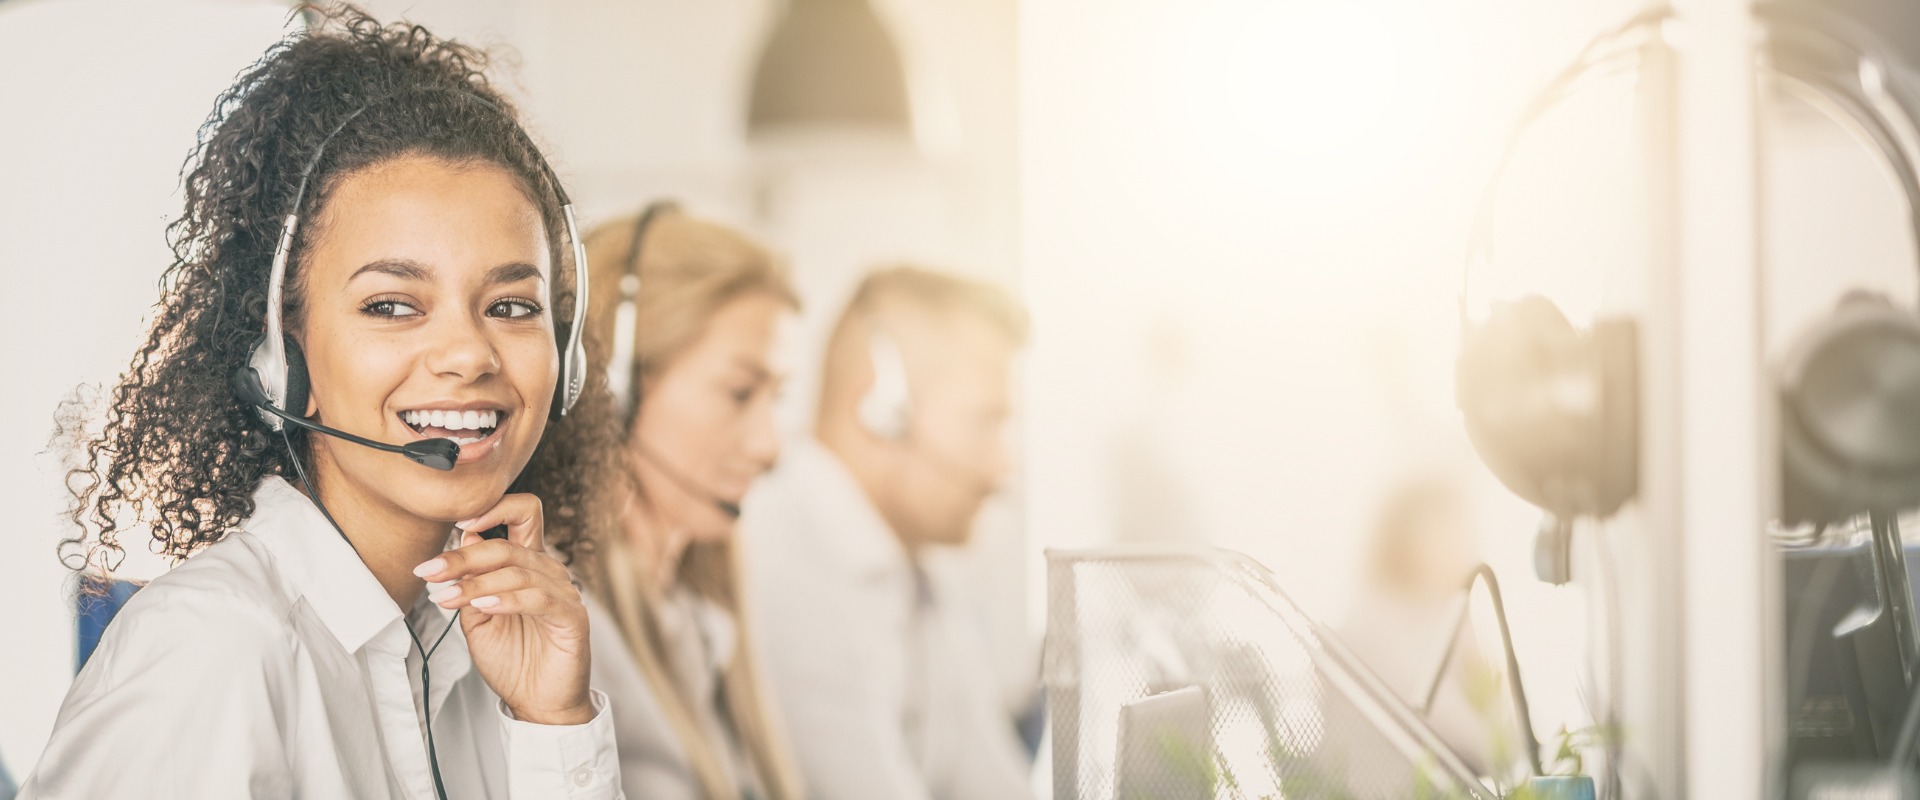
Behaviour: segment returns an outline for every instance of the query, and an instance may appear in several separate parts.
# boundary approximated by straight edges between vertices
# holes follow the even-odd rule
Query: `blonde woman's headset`
[[[679,204],[668,199],[650,203],[636,219],[632,229],[626,263],[619,284],[620,300],[615,312],[612,353],[608,363],[609,385],[614,393],[616,410],[640,457],[648,461],[683,491],[710,504],[730,518],[738,519],[743,511],[739,504],[720,496],[677,467],[643,440],[632,434],[638,416],[641,400],[643,371],[637,362],[638,300],[642,284],[642,260],[648,235],[660,216],[680,212]]]

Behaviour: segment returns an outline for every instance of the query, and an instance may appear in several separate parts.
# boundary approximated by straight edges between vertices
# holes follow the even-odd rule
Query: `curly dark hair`
[[[537,155],[516,125],[514,108],[485,78],[486,53],[408,24],[383,25],[352,6],[303,7],[310,28],[273,46],[218,99],[183,170],[185,212],[166,229],[174,258],[160,280],[161,294],[145,341],[99,410],[75,398],[61,411],[61,432],[73,461],[67,480],[77,532],[61,542],[61,558],[75,571],[116,567],[123,556],[121,533],[147,527],[153,551],[178,561],[215,542],[254,513],[253,492],[266,476],[293,474],[293,457],[305,457],[306,439],[295,434],[289,446],[230,391],[229,379],[262,336],[272,255],[302,172],[328,134],[339,128],[315,166],[288,272],[285,312],[288,330],[299,330],[301,256],[311,245],[330,194],[350,174],[402,156],[428,156],[454,163],[493,163],[517,178],[544,218],[555,270],[553,320],[569,320],[575,291],[559,202]],[[569,562],[589,549],[588,535],[608,519],[598,481],[623,471],[615,445],[621,438],[603,376],[594,376],[573,411],[549,428],[514,490],[532,492],[544,502],[548,542]]]

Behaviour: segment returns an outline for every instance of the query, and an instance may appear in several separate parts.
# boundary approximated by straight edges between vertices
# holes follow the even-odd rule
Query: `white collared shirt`
[[[452,616],[423,597],[406,616],[312,502],[279,478],[268,477],[254,494],[255,512],[240,528],[137,592],[115,619],[68,692],[41,760],[22,788],[21,800],[136,797],[187,800],[234,798],[435,798],[420,696],[420,659],[407,630],[408,621],[430,649]],[[546,726],[515,720],[474,669],[461,630],[455,624],[431,658],[428,703],[439,768],[449,800],[621,797],[614,735],[604,695],[594,691],[595,719],[577,726]]]
[[[813,441],[791,442],[777,471],[757,487],[742,518],[743,553],[766,671],[811,795],[836,800],[1016,800],[1029,797],[1029,766],[1012,724],[998,701],[994,672],[961,609],[907,555],[905,548],[837,457]]]

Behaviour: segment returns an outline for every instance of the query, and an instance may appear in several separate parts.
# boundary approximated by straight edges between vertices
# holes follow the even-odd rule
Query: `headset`
[[[1606,518],[1635,496],[1638,488],[1640,389],[1637,322],[1627,317],[1601,317],[1587,331],[1575,328],[1552,302],[1537,294],[1494,304],[1486,320],[1475,324],[1467,315],[1467,294],[1473,267],[1491,258],[1491,199],[1515,149],[1507,147],[1478,208],[1461,291],[1462,344],[1456,370],[1456,402],[1475,450],[1504,486],[1562,522],[1551,525],[1563,538],[1573,517]],[[1869,510],[1888,510],[1920,504],[1920,317],[1883,302],[1855,296],[1824,321],[1803,333],[1776,377],[1781,410],[1782,519],[1832,521]],[[1827,15],[1769,4],[1756,10],[1765,29],[1772,70],[1786,86],[1869,139],[1905,195],[1911,231],[1920,247],[1920,179],[1914,170],[1915,117],[1885,87],[1888,74],[1870,36]],[[1638,15],[1619,29],[1596,39],[1532,101],[1514,131],[1514,140],[1587,79],[1652,45],[1661,46],[1660,29],[1673,15],[1663,7]],[[1564,579],[1565,542],[1548,548]]]
[[[1920,316],[1897,307],[1883,295],[1857,291],[1844,296],[1831,313],[1799,333],[1777,369],[1781,459],[1781,521],[1832,524],[1862,513],[1889,513],[1920,505]],[[1765,13],[1784,24],[1770,28],[1768,56],[1784,67],[1785,86],[1812,101],[1831,104],[1828,114],[1853,123],[1854,133],[1870,142],[1900,189],[1916,253],[1920,255],[1920,171],[1916,171],[1916,117],[1903,92],[1892,91],[1888,63],[1872,34],[1839,18],[1805,9],[1769,7]]]
[[[1638,324],[1629,317],[1601,317],[1588,331],[1575,328],[1553,302],[1537,295],[1493,304],[1484,323],[1470,320],[1467,301],[1474,265],[1492,260],[1492,200],[1516,148],[1506,147],[1477,209],[1460,291],[1461,350],[1456,366],[1456,400],[1472,444],[1488,467],[1512,492],[1561,519],[1609,516],[1636,493],[1638,480],[1639,379],[1637,362]],[[1528,104],[1509,140],[1516,143],[1534,123],[1602,70],[1629,60],[1656,39],[1668,13],[1658,9],[1635,17],[1619,28],[1594,40]]]
[[[562,364],[548,418],[558,420],[570,410],[582,394],[587,361],[582,336],[589,296],[588,265],[571,201],[556,174],[536,144],[519,123],[496,104],[472,92],[448,87],[414,86],[381,96],[349,113],[321,141],[304,166],[290,209],[284,220],[273,257],[269,281],[264,334],[252,349],[247,363],[236,369],[229,383],[237,399],[253,408],[288,447],[295,470],[310,499],[350,548],[354,546],[318,496],[288,435],[288,425],[386,452],[398,453],[421,465],[443,471],[454,469],[460,446],[451,439],[423,439],[399,447],[338,430],[304,416],[311,380],[299,344],[285,333],[282,320],[285,276],[299,220],[299,211],[310,181],[332,139],[370,108],[410,92],[443,92],[474,102],[500,115],[529,149],[560,205],[572,248],[575,276],[575,299],[571,322],[564,339],[555,331]],[[421,672],[422,698],[430,698],[430,658],[458,622],[458,609],[432,647],[426,647],[407,621],[406,630],[422,657]],[[448,800],[438,763],[429,710],[424,722],[434,789],[439,800]],[[484,539],[506,538],[504,525],[479,534]]]
[[[897,344],[891,336],[876,326],[869,336],[869,356],[874,378],[858,403],[857,412],[861,424],[877,437],[891,442],[906,442],[909,438],[914,406],[903,357]]]
[[[625,430],[631,432],[637,420],[640,405],[642,372],[637,365],[638,298],[642,283],[641,266],[647,236],[656,220],[663,215],[680,212],[680,204],[671,200],[659,200],[647,205],[634,222],[628,249],[626,264],[619,283],[620,299],[615,312],[612,354],[607,366],[609,383],[615,394],[616,406]],[[636,438],[638,454],[656,466],[667,478],[684,492],[712,505],[730,519],[738,519],[742,513],[740,505],[709,489],[675,466],[650,446]]]

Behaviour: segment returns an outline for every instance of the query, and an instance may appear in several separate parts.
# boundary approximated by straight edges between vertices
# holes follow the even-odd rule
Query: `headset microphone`
[[[233,373],[232,388],[240,399],[295,426],[381,451],[399,454],[414,462],[437,470],[448,471],[453,469],[458,458],[460,446],[457,442],[444,438],[426,439],[398,446],[372,440],[330,427],[286,411],[269,402],[260,384],[258,373],[251,367],[242,366]]]
[[[668,479],[687,493],[710,503],[729,518],[736,520],[740,518],[743,509],[736,503],[725,499],[714,492],[707,489],[670,464],[650,447],[643,443],[639,443],[638,450],[641,456],[656,466]]]

